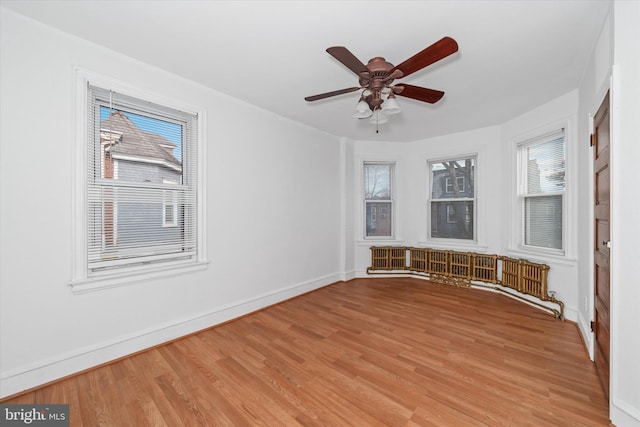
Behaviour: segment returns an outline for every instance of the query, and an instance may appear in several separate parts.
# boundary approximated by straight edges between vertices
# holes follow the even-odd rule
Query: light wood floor
[[[201,425],[252,426],[567,426],[608,426],[608,405],[575,324],[563,321],[500,294],[440,285],[414,278],[374,278],[334,284],[242,318],[27,393],[2,403],[70,403],[71,426],[197,426]]]

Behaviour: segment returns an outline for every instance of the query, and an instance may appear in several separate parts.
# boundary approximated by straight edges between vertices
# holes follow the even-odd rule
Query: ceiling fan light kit
[[[389,94],[385,103],[384,103],[381,111],[387,115],[392,115],[400,113],[401,109],[393,91],[389,93]]]
[[[371,117],[373,113],[369,106],[365,100],[364,95],[361,95],[360,99],[356,107],[353,117],[360,119],[363,119]]]
[[[373,57],[366,66],[345,47],[341,46],[328,47],[327,52],[356,74],[359,78],[359,86],[334,91],[307,97],[306,101],[314,101],[330,97],[362,90],[360,98],[352,117],[360,119],[371,118],[371,122],[377,125],[388,121],[388,115],[400,113],[401,109],[396,97],[398,95],[429,103],[434,103],[438,101],[444,96],[444,92],[432,89],[407,84],[393,85],[394,80],[407,76],[428,66],[458,51],[458,45],[455,40],[447,36],[396,66],[388,62],[382,57]],[[387,95],[387,99],[383,101],[383,95]]]

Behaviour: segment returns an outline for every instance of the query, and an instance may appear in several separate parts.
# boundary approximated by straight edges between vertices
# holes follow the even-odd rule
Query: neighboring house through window
[[[430,239],[452,239],[475,240],[475,193],[474,189],[476,156],[429,161],[430,185],[430,219]]]
[[[173,190],[165,190],[164,193],[163,216],[163,227],[174,227],[178,226],[178,206],[177,199],[178,193]],[[163,184],[177,185],[178,183],[176,180],[163,178]]]
[[[559,130],[524,142],[518,145],[518,191],[520,211],[521,231],[520,243],[525,247],[541,248],[556,251],[561,251],[565,248],[563,243],[565,178],[565,137],[564,130]]]
[[[365,210],[365,238],[390,238],[394,236],[393,223],[393,184],[394,164],[389,162],[365,162],[363,166]]]

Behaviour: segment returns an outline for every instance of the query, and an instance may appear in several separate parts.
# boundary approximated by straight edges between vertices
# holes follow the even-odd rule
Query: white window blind
[[[196,261],[197,255],[197,116],[90,85],[88,89],[88,121],[87,268],[89,277],[152,268],[158,265]]]
[[[565,137],[563,129],[528,141],[519,146],[520,192],[523,227],[523,244],[527,246],[563,250],[563,212],[565,185]]]

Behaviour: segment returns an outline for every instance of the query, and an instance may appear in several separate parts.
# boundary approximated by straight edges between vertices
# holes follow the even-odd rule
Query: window
[[[164,190],[163,217],[163,227],[174,227],[178,226],[177,218],[178,218],[177,208],[178,208],[177,198],[178,192],[171,190]],[[177,185],[176,180],[164,178],[163,181],[164,184],[170,184]]]
[[[565,186],[565,140],[564,129],[524,142],[518,146],[518,182],[522,227],[521,242],[525,246],[556,250],[563,250],[563,213]]]
[[[448,193],[452,193],[455,191],[455,187],[453,184],[453,180],[449,177],[447,177],[445,183],[446,181],[446,192]],[[459,176],[455,178],[457,182],[456,181],[458,191],[463,192],[464,192],[464,176]]]
[[[448,204],[446,205],[447,211],[447,222],[450,223],[456,223],[457,221],[457,217],[454,205],[452,204]]]
[[[177,201],[177,193],[174,191],[164,191],[163,216],[163,227],[176,227],[178,224],[178,215],[177,210],[178,206]]]
[[[393,237],[393,179],[394,163],[364,162],[365,223],[366,225],[365,237],[379,238],[384,237],[388,238]]]
[[[430,238],[474,240],[475,216],[474,217],[475,198],[474,185],[476,156],[435,161],[429,162],[431,188],[430,193]]]
[[[86,232],[86,279],[142,272],[192,262],[198,260],[197,183],[197,115],[149,102],[89,84],[88,89],[87,187],[86,206],[87,217]]]

